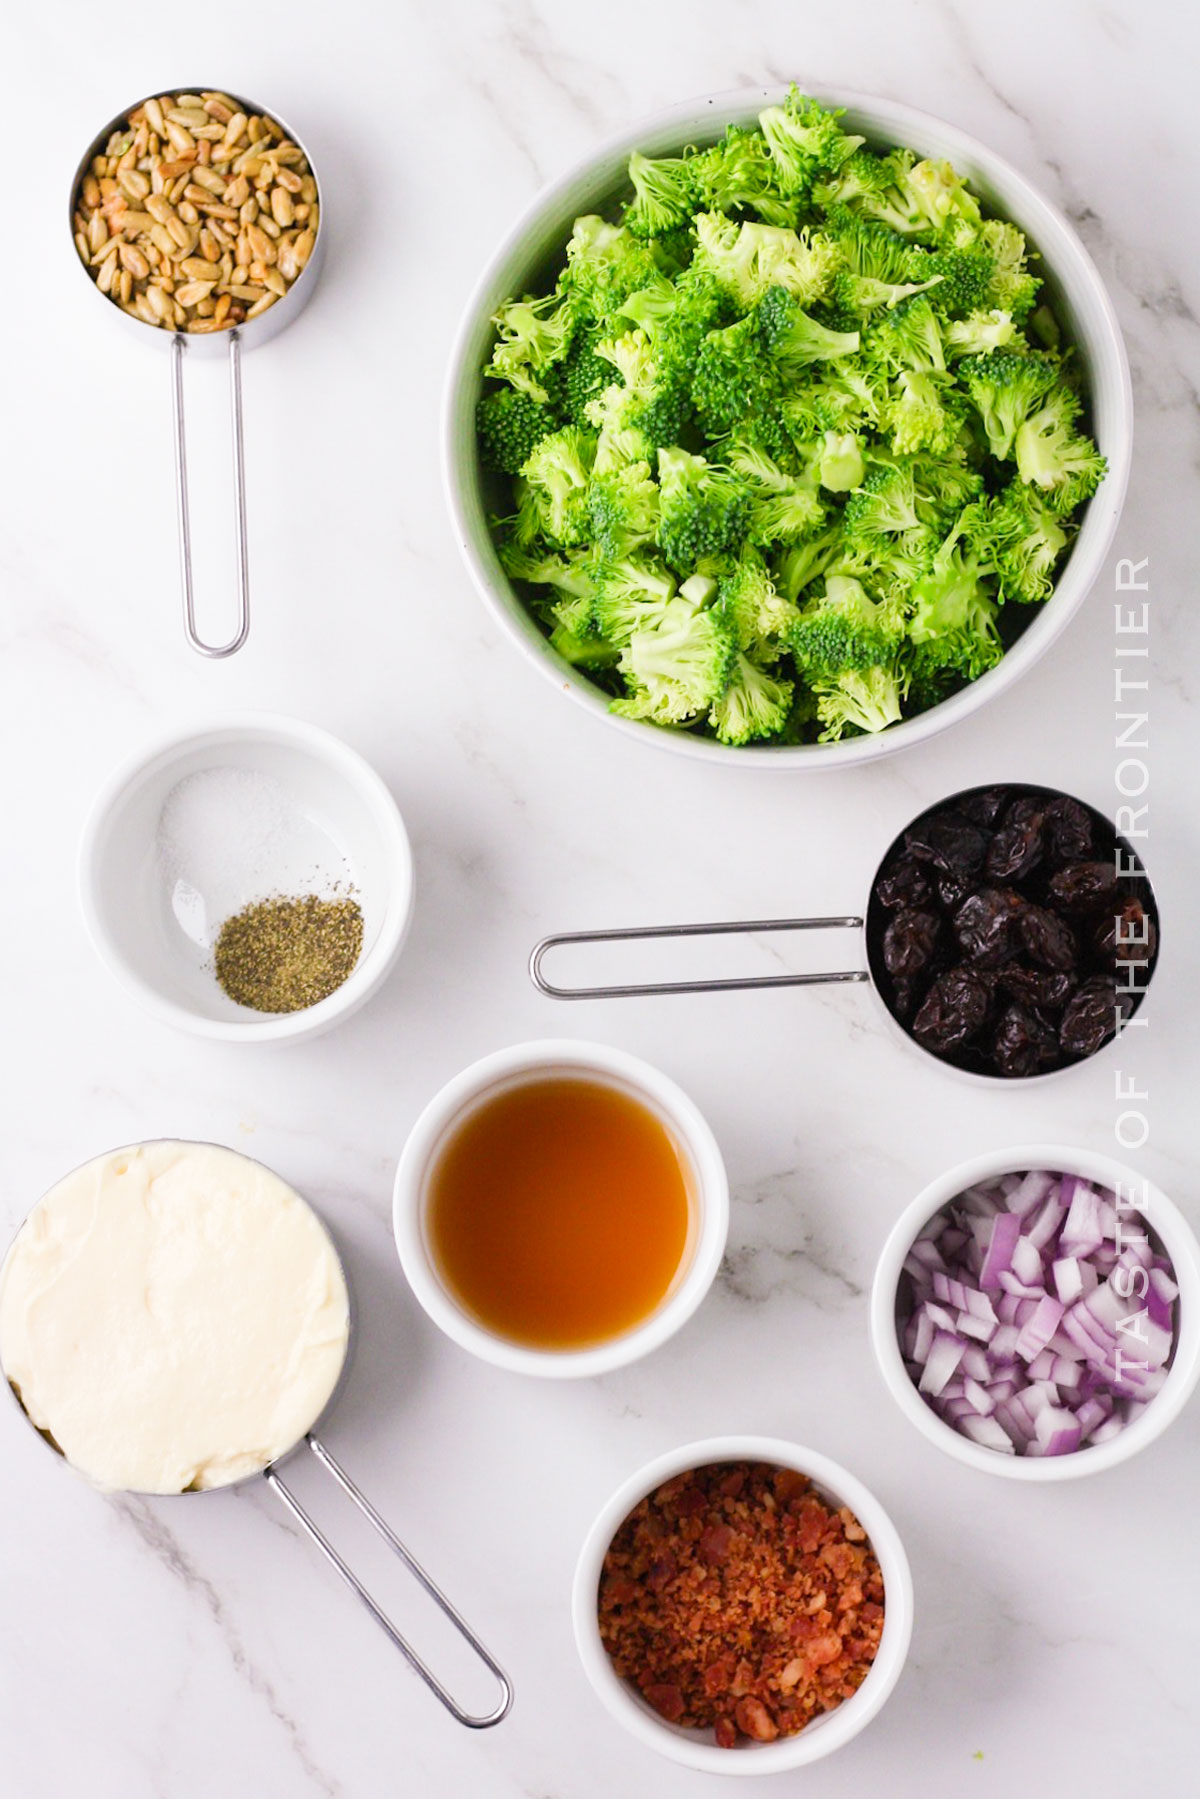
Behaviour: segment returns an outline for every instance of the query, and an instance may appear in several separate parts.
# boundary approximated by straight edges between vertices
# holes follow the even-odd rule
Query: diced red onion
[[[999,1453],[1054,1457],[1115,1438],[1162,1389],[1174,1350],[1179,1291],[1169,1260],[1153,1242],[1143,1220],[1117,1208],[1114,1196],[1075,1176],[1035,1170],[971,1187],[924,1226],[905,1261],[901,1284],[901,1342],[909,1373],[930,1406],[972,1441]]]

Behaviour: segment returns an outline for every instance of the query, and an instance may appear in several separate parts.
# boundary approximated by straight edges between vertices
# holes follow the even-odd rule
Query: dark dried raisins
[[[1010,797],[1011,789],[1006,787],[991,787],[973,791],[963,796],[958,803],[958,810],[974,824],[992,828]]]
[[[1015,1002],[1005,1010],[1000,1019],[993,1042],[993,1060],[998,1072],[1007,1077],[1027,1077],[1053,1065],[1059,1060],[1059,1044],[1057,1035],[1052,1026],[1034,1010]]]
[[[998,980],[1005,993],[1023,1003],[1045,1009],[1056,1010],[1063,1007],[1078,983],[1074,973],[1035,969],[1016,963],[1009,963],[999,973]]]
[[[1030,958],[1045,968],[1064,972],[1076,970],[1079,963],[1079,945],[1071,926],[1054,912],[1042,907],[1030,904],[1023,909],[1018,922],[1021,939]]]
[[[925,872],[917,862],[909,858],[901,857],[894,861],[876,883],[875,893],[880,904],[889,909],[908,906],[920,906],[931,897],[930,883]]]
[[[913,1033],[924,1046],[936,1054],[943,1055],[964,1045],[977,1035],[987,1018],[991,998],[989,985],[980,974],[966,967],[946,971],[934,981],[913,1022]]]
[[[941,920],[934,912],[905,907],[894,915],[884,936],[883,951],[884,966],[893,977],[913,977],[926,967],[934,953],[941,931]]]
[[[1115,983],[1110,977],[1094,976],[1080,986],[1065,1008],[1059,1029],[1059,1038],[1062,1049],[1073,1056],[1085,1057],[1094,1053],[1115,1033],[1118,1013],[1118,1001]]]
[[[984,967],[997,968],[1015,953],[1017,942],[1015,928],[1018,917],[1026,903],[1019,894],[1011,889],[984,887],[966,899],[954,915],[953,925],[956,938],[970,960]]]
[[[1096,927],[1093,942],[1101,958],[1110,963],[1145,964],[1152,960],[1157,946],[1156,926],[1137,897],[1131,896],[1122,901],[1120,910],[1102,919]]]
[[[1043,815],[1028,802],[1018,801],[1011,809],[1004,823],[994,836],[987,852],[985,871],[989,879],[996,881],[1020,880],[1030,874],[1041,862],[1043,853]]]
[[[968,881],[981,870],[988,845],[988,834],[958,812],[934,812],[918,821],[904,835],[909,852],[920,861],[928,862],[957,880]]]
[[[951,913],[955,912],[971,892],[971,883],[948,874],[939,873],[936,880],[936,890],[938,900],[944,909]]]
[[[1089,861],[1065,865],[1053,875],[1050,882],[1050,894],[1061,909],[1072,912],[1096,912],[1110,908],[1115,911],[1118,898],[1117,876],[1113,862]]]
[[[1087,808],[1070,796],[1060,795],[1048,803],[1045,811],[1047,848],[1051,861],[1056,865],[1085,860],[1092,855],[1094,843],[1093,819]]]

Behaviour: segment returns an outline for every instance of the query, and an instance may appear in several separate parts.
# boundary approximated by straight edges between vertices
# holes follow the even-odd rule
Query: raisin
[[[1058,1037],[1050,1023],[1035,1010],[1014,1002],[1006,1008],[999,1021],[993,1044],[993,1060],[997,1071],[1006,1077],[1027,1077],[1056,1064],[1061,1056]]]
[[[990,988],[980,974],[966,966],[945,972],[934,981],[913,1023],[913,1033],[924,1046],[936,1054],[943,1055],[963,1045],[976,1036],[986,1020],[990,1003]]]
[[[926,874],[916,861],[902,856],[893,862],[876,883],[875,893],[880,905],[890,909],[909,906],[919,906],[931,897],[931,888]]]
[[[939,873],[936,880],[937,898],[945,910],[951,913],[955,912],[971,892],[971,883],[946,873]]]
[[[1116,1031],[1118,1006],[1115,982],[1109,977],[1095,976],[1081,985],[1066,1006],[1059,1028],[1059,1039],[1062,1049],[1073,1056],[1086,1057],[1096,1052]]]
[[[1069,864],[1057,871],[1050,880],[1050,894],[1063,910],[1083,913],[1101,911],[1111,907],[1114,911],[1119,897],[1116,872],[1112,862],[1090,861]]]
[[[959,813],[947,810],[926,815],[904,833],[909,853],[919,861],[928,862],[956,880],[968,881],[978,874],[983,864],[988,844],[988,834]]]
[[[883,960],[888,973],[897,978],[909,978],[919,973],[929,962],[937,945],[941,930],[941,921],[935,913],[911,908],[905,908],[895,914],[889,924],[883,940]]]
[[[985,866],[986,876],[995,881],[1021,880],[1041,863],[1044,848],[1043,831],[1044,814],[1035,801],[1023,798],[1014,802],[988,849]]]
[[[1120,911],[1102,919],[1096,927],[1093,940],[1097,954],[1108,963],[1147,964],[1153,959],[1157,946],[1157,934],[1154,922],[1146,912],[1140,900],[1131,895],[1122,902]]]
[[[901,977],[894,980],[893,986],[892,1009],[896,1017],[902,1020],[910,1018],[915,1008],[918,995],[918,984],[915,979]]]
[[[1048,803],[1045,811],[1047,848],[1050,860],[1057,866],[1088,859],[1094,850],[1094,833],[1092,815],[1080,802],[1066,795],[1060,795]]]
[[[994,826],[1010,796],[1011,789],[1005,787],[991,787],[972,791],[961,797],[957,809],[974,824],[989,828]]]
[[[969,959],[983,967],[998,967],[1013,955],[1016,947],[1015,924],[1025,904],[1020,895],[1011,889],[984,887],[966,899],[955,914],[953,922],[955,935]]]
[[[1011,962],[1001,970],[998,979],[1003,991],[1014,999],[1038,1008],[1056,1010],[1064,1005],[1077,984],[1074,973],[1039,970]]]
[[[1061,972],[1070,972],[1078,967],[1080,954],[1078,942],[1070,925],[1056,913],[1045,908],[1030,904],[1025,906],[1018,922],[1021,939],[1030,958],[1043,967]]]

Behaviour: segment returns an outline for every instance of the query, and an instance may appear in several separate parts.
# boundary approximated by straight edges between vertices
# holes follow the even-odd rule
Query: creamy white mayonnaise
[[[349,1335],[348,1291],[332,1244],[312,1209],[278,1175],[229,1149],[167,1140],[100,1156],[64,1178],[42,1198],[24,1223],[0,1271],[0,1364],[33,1422],[51,1435],[70,1463],[101,1487],[159,1493],[218,1487],[261,1469],[301,1439],[326,1405],[344,1363]]]

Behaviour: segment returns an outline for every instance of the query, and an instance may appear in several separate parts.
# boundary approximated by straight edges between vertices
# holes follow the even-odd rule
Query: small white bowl
[[[1076,351],[1090,392],[1093,433],[1109,464],[1107,476],[1083,514],[1080,530],[1048,602],[1031,609],[1027,629],[994,669],[929,711],[882,731],[826,744],[731,747],[688,733],[621,718],[609,711],[609,697],[555,652],[513,589],[499,562],[488,524],[489,504],[476,444],[475,410],[493,334],[492,317],[506,298],[534,289],[557,269],[576,215],[605,210],[628,190],[626,164],[633,149],[658,157],[718,140],[727,125],[753,126],[762,108],[783,102],[785,88],[749,88],[690,99],[622,130],[548,185],[513,223],[484,270],[468,302],[451,360],[443,414],[443,473],[454,532],[471,579],[496,623],[532,664],[595,717],[638,741],[704,760],[754,768],[825,770],[870,761],[929,738],[967,716],[1012,685],[1041,657],[1081,606],[1104,566],[1127,488],[1133,443],[1131,380],[1117,315],[1098,272],[1067,217],[1006,160],[951,123],[890,100],[846,90],[814,92],[821,104],[846,108],[845,127],[876,145],[906,145],[923,157],[948,158],[996,213],[1018,225],[1042,257],[1047,287]]]
[[[856,1477],[822,1454],[777,1438],[753,1436],[725,1436],[688,1444],[656,1458],[627,1479],[604,1505],[582,1547],[573,1581],[572,1614],[576,1644],[587,1677],[606,1709],[646,1746],[676,1762],[699,1771],[733,1775],[766,1775],[794,1769],[826,1757],[857,1735],[881,1709],[899,1680],[912,1634],[914,1606],[912,1578],[900,1536],[878,1500]],[[717,1746],[711,1734],[666,1722],[614,1668],[598,1629],[597,1602],[602,1565],[613,1536],[636,1504],[672,1476],[703,1466],[731,1461],[759,1461],[794,1470],[808,1477],[827,1504],[849,1507],[865,1529],[880,1566],[885,1591],[884,1628],[876,1658],[861,1688],[834,1710],[816,1717],[799,1734],[767,1743],[747,1742],[729,1750]]]
[[[1159,1188],[1107,1154],[1044,1143],[991,1152],[962,1163],[929,1184],[902,1213],[889,1235],[877,1265],[871,1297],[870,1325],[873,1348],[885,1382],[901,1410],[931,1443],[954,1458],[986,1473],[1020,1481],[1057,1482],[1099,1473],[1129,1459],[1161,1435],[1180,1413],[1200,1380],[1200,1244],[1184,1216]],[[946,1205],[976,1183],[1038,1168],[1072,1174],[1127,1196],[1161,1239],[1179,1286],[1176,1345],[1164,1385],[1145,1410],[1121,1434],[1101,1444],[1056,1457],[1028,1457],[1004,1454],[974,1443],[943,1420],[923,1398],[905,1367],[897,1330],[896,1299],[903,1262],[924,1225]]]
[[[379,987],[400,954],[412,914],[414,879],[410,845],[396,804],[380,777],[357,753],[331,734],[305,722],[267,714],[245,714],[172,735],[129,759],[106,783],[84,828],[80,852],[80,898],[87,930],[102,961],[135,998],[161,1021],[211,1039],[256,1044],[322,1033],[357,1010]],[[343,985],[318,1004],[287,1014],[263,1014],[238,1005],[221,990],[212,971],[210,947],[187,934],[173,906],[172,882],[156,846],[165,802],[181,780],[214,768],[266,775],[278,782],[304,829],[303,844],[327,844],[351,883],[364,917],[363,947],[357,965]],[[247,892],[239,904],[297,890],[288,883],[310,872],[301,859],[282,850],[278,889],[267,879],[261,891]]]
[[[630,1363],[658,1348],[691,1317],[712,1285],[725,1248],[729,1215],[728,1181],[721,1153],[710,1127],[692,1101],[673,1081],[642,1060],[605,1045],[567,1039],[525,1042],[487,1056],[462,1071],[432,1099],[415,1124],[404,1147],[395,1178],[393,1213],[395,1239],[403,1270],[419,1302],[437,1326],[462,1347],[496,1366],[520,1373],[556,1378],[591,1377]],[[445,1283],[430,1245],[427,1222],[430,1176],[444,1144],[472,1110],[501,1092],[539,1077],[581,1075],[623,1092],[652,1109],[668,1132],[691,1175],[693,1221],[680,1272],[656,1310],[639,1325],[605,1342],[579,1350],[548,1350],[525,1346],[493,1332],[475,1319]]]

